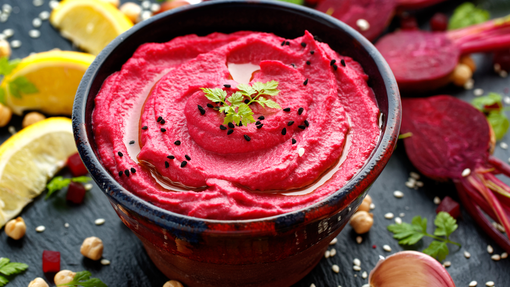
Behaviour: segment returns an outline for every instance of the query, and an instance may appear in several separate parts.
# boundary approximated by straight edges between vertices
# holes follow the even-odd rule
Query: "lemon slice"
[[[48,179],[52,178],[59,170],[65,166],[67,158],[76,152],[71,120],[67,118],[53,117],[29,126],[11,137],[0,146],[0,228],[9,220],[16,216],[23,208],[27,204],[44,190]]]
[[[23,59],[19,65],[4,79],[1,86],[4,90],[6,95],[5,102],[12,110],[16,114],[21,115],[24,110],[39,110],[48,114],[55,115],[71,115],[74,98],[79,84],[84,73],[95,57],[92,55],[84,53],[67,51],[50,51],[32,55]],[[21,76],[25,77],[38,88],[38,93],[26,94],[21,93],[21,98],[13,96],[8,87],[9,83]]]
[[[105,1],[97,0],[63,0],[52,12],[50,19],[52,25],[61,30],[62,36],[69,39],[75,44],[86,51],[96,55],[109,43],[119,35],[133,26],[133,23],[128,18],[112,5]]]

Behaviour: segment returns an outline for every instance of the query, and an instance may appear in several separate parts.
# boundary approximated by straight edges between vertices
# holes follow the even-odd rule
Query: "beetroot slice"
[[[401,133],[412,133],[411,137],[404,139],[406,152],[411,161],[420,172],[429,177],[439,180],[453,180],[463,204],[477,222],[503,248],[510,252],[510,242],[507,238],[495,235],[490,226],[483,225],[490,224],[481,212],[479,208],[510,231],[510,188],[493,175],[501,172],[510,177],[510,166],[503,162],[490,157],[490,128],[485,116],[471,105],[451,96],[442,95],[428,98],[406,98],[402,100],[403,112]],[[476,209],[467,207],[474,205]]]

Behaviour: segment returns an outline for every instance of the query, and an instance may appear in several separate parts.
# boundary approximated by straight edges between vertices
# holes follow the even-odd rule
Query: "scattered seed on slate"
[[[119,157],[122,157],[123,155],[123,153],[119,151],[118,153]]]
[[[339,67],[335,64],[334,66],[333,64],[333,69],[336,71],[338,68]]]
[[[227,135],[229,135],[233,133],[235,131],[233,129],[229,129],[227,133]]]
[[[226,130],[227,129],[224,125],[220,124],[220,129],[222,130]]]
[[[169,164],[166,160],[165,163],[165,168],[169,168]]]
[[[266,118],[263,116],[259,116],[258,118],[259,120],[263,120]]]
[[[306,127],[309,127],[309,122],[306,120],[304,120],[304,123]]]
[[[298,115],[301,115],[303,113],[304,109],[305,108],[300,107],[298,110]]]
[[[282,135],[286,135],[286,128],[283,128],[281,132]]]
[[[244,135],[244,137],[246,141],[250,141],[251,139],[248,135]]]
[[[235,128],[234,124],[231,122],[229,122],[228,125],[228,127],[232,129]]]
[[[259,129],[263,127],[263,124],[259,124],[261,125],[257,125],[257,129]]]
[[[180,166],[182,167],[180,168],[184,168],[187,164],[187,161],[182,161]]]
[[[286,40],[282,41],[281,46],[284,46],[286,41],[284,41]]]
[[[303,84],[305,87],[308,83],[308,79],[306,79],[303,83]]]
[[[182,143],[180,142],[182,141],[178,140],[174,142],[175,145],[179,145]]]
[[[131,172],[132,174],[136,173],[136,169],[135,168],[131,168]]]
[[[163,118],[160,116],[157,118],[157,122],[160,122]]]
[[[126,169],[124,172],[127,177],[129,177],[129,170]]]
[[[162,125],[166,123],[166,122],[163,118],[160,123],[162,124]]]
[[[292,144],[295,144],[297,142],[293,137],[292,142]]]
[[[131,145],[135,143],[135,142],[136,141],[132,140],[128,143]]]
[[[341,61],[341,65],[345,67],[346,65],[345,61],[344,60],[343,58]]]
[[[312,55],[316,52],[312,50],[313,51],[310,51],[311,56]]]
[[[294,124],[294,121],[289,121],[287,124],[287,126],[290,126]]]
[[[299,128],[303,130],[306,129],[306,126],[302,125],[298,125],[298,129]]]
[[[309,65],[312,63],[310,61],[306,61],[306,64]]]
[[[336,62],[336,60],[334,59],[330,61],[330,66],[333,66]]]
[[[120,170],[118,174],[120,175],[118,176],[120,176],[124,175],[123,174],[122,170],[121,172]]]
[[[176,158],[174,157],[176,156],[170,155],[168,156],[167,157],[167,158],[172,160]]]
[[[303,48],[306,47],[307,44],[303,42],[302,41],[301,45]]]
[[[185,155],[185,157],[189,162],[191,159],[189,155]]]
[[[214,107],[212,104],[208,103],[207,102],[207,107],[211,108],[215,108]]]
[[[291,42],[287,41],[286,40],[285,45],[290,45],[290,43]]]
[[[229,84],[224,84],[224,87],[227,88],[231,88],[231,85]]]
[[[164,128],[159,129],[162,131],[160,132],[166,132],[166,129]]]
[[[142,129],[143,130],[147,130],[149,128],[147,126],[143,126]]]
[[[288,108],[284,108],[283,111],[286,112],[290,112],[291,111],[290,107],[286,107]]]
[[[201,105],[197,105],[199,112],[200,110],[201,115],[204,115],[205,114],[205,110]]]

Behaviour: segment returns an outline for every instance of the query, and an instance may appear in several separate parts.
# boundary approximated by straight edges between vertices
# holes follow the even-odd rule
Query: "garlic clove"
[[[371,287],[387,287],[402,286],[425,287],[455,287],[455,284],[447,271],[437,260],[430,256],[420,252],[412,251],[402,251],[389,256],[385,259],[380,260],[374,269],[370,272],[369,281]]]

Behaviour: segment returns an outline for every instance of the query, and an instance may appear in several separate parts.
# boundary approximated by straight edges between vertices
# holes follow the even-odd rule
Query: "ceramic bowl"
[[[111,42],[98,56],[84,75],[76,96],[73,113],[73,127],[77,146],[81,157],[93,178],[105,194],[122,221],[139,237],[155,265],[169,278],[178,280],[189,286],[290,286],[305,276],[321,259],[331,240],[341,231],[389,160],[395,146],[400,129],[401,107],[397,85],[388,65],[372,44],[349,26],[327,15],[308,8],[276,1],[212,1],[171,10],[138,24]],[[213,32],[231,33],[240,30],[246,30],[270,32],[286,38],[300,37],[306,29],[329,44],[332,49],[359,62],[369,76],[369,85],[374,91],[382,116],[381,137],[371,156],[362,169],[344,186],[320,202],[297,211],[272,217],[250,220],[210,220],[191,217],[167,211],[140,199],[117,183],[101,164],[94,139],[91,122],[94,100],[104,80],[113,73],[119,70],[141,44],[148,42],[166,42],[177,36],[191,34],[206,35]]]

